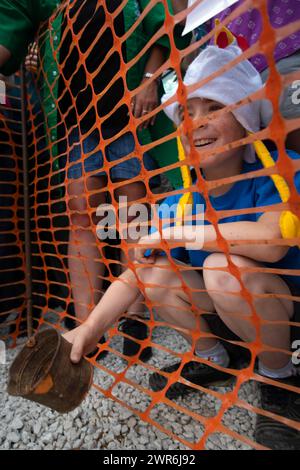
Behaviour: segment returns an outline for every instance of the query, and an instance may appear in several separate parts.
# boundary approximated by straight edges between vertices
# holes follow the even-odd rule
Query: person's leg
[[[209,326],[200,314],[210,312],[213,305],[208,296],[203,290],[204,286],[200,276],[189,267],[183,263],[171,265],[165,257],[159,257],[153,265],[136,265],[134,270],[128,269],[119,276],[110,286],[94,310],[104,323],[98,327],[105,332],[119,318],[125,313],[134,302],[139,300],[145,295],[152,305],[160,314],[162,319],[166,321],[167,326],[177,329],[196,349],[203,350],[215,346],[217,339],[205,336],[210,336]],[[196,332],[198,336],[193,340]],[[202,338],[200,333],[205,333]]]
[[[88,177],[85,183],[82,178],[70,181],[67,188],[68,196],[68,207],[70,223],[70,236],[68,248],[68,256],[69,272],[76,315],[81,320],[85,320],[90,312],[100,300],[104,271],[104,265],[101,261],[102,256],[99,247],[100,243],[96,236],[96,221],[94,215],[96,208],[101,204],[106,203],[106,194],[103,190],[106,184],[106,177]]]
[[[183,263],[176,261],[177,271],[170,264],[167,258],[162,257],[157,260],[154,267],[149,269],[141,268],[137,270],[138,276],[145,286],[145,292],[157,314],[170,326],[178,330],[183,337],[191,344],[193,343],[193,336],[194,332],[204,333],[211,333],[208,325],[201,314],[214,311],[214,307],[210,298],[205,291],[204,283],[201,275]],[[214,347],[217,341],[215,338],[209,338],[204,336],[195,340],[194,345],[195,349],[200,351]]]
[[[133,234],[131,224],[137,216],[140,223],[141,219],[141,214],[133,215],[136,211],[133,206],[142,199],[147,195],[144,179],[141,175],[141,171],[142,167],[141,160],[147,170],[155,166],[149,154],[145,154],[143,159],[136,155],[135,146],[135,142],[132,133],[127,132],[106,147],[106,155],[108,160],[118,163],[112,167],[110,171],[110,176],[116,187],[114,191],[114,199],[118,203],[122,197],[128,205],[127,209],[120,211],[119,215],[127,225],[127,233],[121,235],[121,247],[120,254],[121,272],[127,269],[128,262],[132,257],[132,251],[131,246],[137,243],[141,235],[137,232]],[[146,339],[148,335],[148,329],[145,323],[138,321],[139,317],[144,318],[145,308],[142,297],[140,301],[133,304],[126,314],[133,316],[123,320],[120,326],[121,331],[136,339],[141,340]],[[123,353],[128,356],[136,355],[140,349],[140,345],[127,337],[124,337],[123,348]],[[152,353],[150,347],[143,350],[140,359],[145,360],[149,359]],[[143,205],[144,211],[143,221],[147,224],[148,216],[147,206]],[[146,225],[144,228],[144,234],[148,233]],[[122,159],[129,156],[132,158],[124,161]]]
[[[243,269],[259,267],[260,265],[254,261],[240,256],[231,256],[232,262],[241,269],[241,278],[245,287],[252,295],[254,308],[259,320],[269,322],[265,324],[259,324],[259,328],[263,345],[275,348],[273,352],[264,352],[259,355],[260,361],[265,367],[273,369],[282,368],[289,362],[290,358],[288,354],[290,350],[290,328],[288,324],[293,314],[293,303],[284,297],[290,295],[289,288],[281,278],[276,275],[257,272],[243,272]],[[203,272],[205,285],[218,314],[229,329],[246,342],[256,341],[257,333],[254,321],[251,315],[251,307],[241,293],[241,286],[239,282],[233,275],[226,271],[227,263],[225,255],[215,253],[206,258]]]
[[[145,317],[145,309],[144,300],[141,296],[140,299],[132,304],[127,312],[127,314],[133,317],[124,319],[120,325],[121,331],[127,335],[142,341],[147,338],[149,333],[148,328],[146,324],[137,319]],[[119,202],[121,198],[125,198],[128,202],[128,211],[131,203],[137,202],[146,196],[146,188],[143,182],[139,181],[130,183],[130,180],[126,180],[127,183],[116,189],[114,193],[115,199]],[[125,237],[122,241],[123,247],[120,251],[121,272],[124,272],[127,268],[129,259],[132,260],[132,246],[138,242],[137,238],[130,233],[130,226]],[[127,356],[132,356],[137,354],[141,348],[140,349],[140,344],[124,336],[123,345],[123,354]],[[146,361],[152,356],[152,349],[148,347],[141,351],[140,359]],[[123,214],[127,213],[126,218],[128,225],[135,220],[136,216],[130,216],[126,210]],[[145,216],[142,220],[146,223],[148,219],[148,211],[145,205]],[[116,179],[117,184],[125,181]],[[141,221],[141,217],[139,217],[139,221]],[[148,230],[145,225],[145,230]]]
[[[158,260],[153,268],[141,268],[137,270],[139,278],[145,287],[145,294],[158,315],[165,321],[167,325],[177,330],[192,345],[195,355],[199,359],[185,363],[180,373],[182,377],[192,383],[204,386],[211,384],[223,383],[233,379],[231,375],[221,369],[216,369],[214,365],[225,367],[229,365],[230,359],[226,350],[220,342],[211,335],[210,329],[202,314],[214,312],[214,305],[206,292],[202,276],[191,268],[176,261],[177,269],[170,265],[169,261],[163,257]],[[149,383],[152,390],[159,391],[167,387],[167,377],[178,370],[182,362],[177,362],[161,369],[161,373],[155,373],[150,376]],[[166,393],[167,397],[172,399],[195,390],[179,382],[170,385]],[[202,359],[211,361],[210,366]]]
[[[290,323],[294,310],[293,302],[287,298],[291,295],[291,291],[283,279],[277,275],[246,271],[249,268],[256,268],[258,264],[248,259],[238,256],[231,256],[232,260],[240,269],[242,282],[251,295],[257,318],[257,322],[261,335],[262,346],[275,348],[273,351],[262,352],[259,356],[259,365],[258,372],[262,375],[277,381],[278,387],[265,382],[259,383],[261,406],[263,410],[294,421],[300,421],[299,393],[292,392],[281,387],[281,383],[292,385],[300,390],[300,380],[289,354],[291,346],[290,335]],[[204,267],[204,278],[206,287],[213,301],[217,312],[227,326],[239,336],[247,342],[255,341],[258,332],[255,328],[255,321],[251,314],[251,308],[241,294],[241,286],[237,279],[226,271],[227,263],[225,256],[221,254],[213,254],[207,258]],[[255,433],[255,440],[259,443],[272,449],[291,450],[300,450],[300,432],[294,428],[263,415],[259,414],[257,418]]]
[[[119,202],[121,198],[126,198],[128,203],[137,202],[142,198],[146,197],[146,187],[142,181],[138,181],[130,183],[130,179],[127,184],[122,184],[122,186],[115,189],[114,194],[116,201]],[[132,251],[130,245],[133,245],[137,243],[137,239],[131,237],[129,229],[126,238],[124,242],[126,245],[126,249],[125,251],[121,249],[120,259],[121,265],[121,271],[124,272],[127,268],[129,258],[132,259]],[[130,308],[130,314],[139,316],[143,313],[144,309],[144,304],[141,302],[135,302]],[[131,216],[127,213],[126,219],[129,225],[137,216]],[[116,179],[115,182],[118,183],[124,183],[124,180]],[[146,223],[147,219],[145,218],[144,222]]]

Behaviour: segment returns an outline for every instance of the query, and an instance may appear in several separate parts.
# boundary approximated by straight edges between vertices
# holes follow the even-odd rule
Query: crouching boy
[[[233,377],[231,357],[223,345],[211,332],[203,313],[215,312],[225,325],[246,344],[260,339],[258,354],[258,375],[299,388],[300,381],[291,359],[290,324],[295,316],[298,303],[293,302],[293,296],[300,296],[300,278],[290,271],[300,268],[300,252],[298,248],[285,246],[283,240],[281,198],[274,178],[263,175],[264,158],[277,160],[277,151],[268,153],[262,143],[244,144],[242,140],[250,133],[259,131],[265,102],[248,100],[242,106],[223,109],[244,99],[261,88],[262,84],[259,74],[248,61],[242,61],[230,69],[195,89],[195,85],[238,57],[242,51],[232,43],[225,48],[210,45],[196,58],[187,71],[184,81],[188,94],[185,108],[177,102],[168,103],[173,94],[165,95],[166,112],[182,130],[181,140],[187,157],[191,155],[197,178],[192,189],[192,215],[196,216],[196,208],[203,205],[207,216],[203,229],[203,244],[198,246],[197,230],[192,225],[184,230],[179,226],[170,227],[170,222],[161,230],[141,238],[135,251],[136,269],[126,271],[109,288],[86,322],[64,336],[73,344],[71,359],[75,362],[94,348],[98,338],[127,311],[130,305],[144,295],[149,299],[160,317],[175,328],[193,345],[195,357],[193,361],[173,364],[150,376],[150,387],[157,392],[165,389],[167,397],[174,398],[194,390],[180,382],[170,385],[169,376],[181,366],[180,376],[194,384],[205,386],[225,382]],[[255,440],[271,448],[300,449],[300,433],[294,428],[259,414]],[[297,393],[262,381],[260,385],[262,409],[300,422],[300,407]],[[165,199],[164,206],[182,205],[182,193]],[[167,245],[173,258],[162,256],[161,249]],[[179,261],[183,249],[191,264],[184,264]],[[298,155],[287,150],[288,158],[297,159]],[[300,173],[296,177],[296,186],[300,187]],[[284,268],[289,270],[288,276],[284,275]]]

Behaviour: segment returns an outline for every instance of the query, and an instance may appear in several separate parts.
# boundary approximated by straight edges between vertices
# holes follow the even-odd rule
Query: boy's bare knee
[[[238,280],[231,274],[227,270],[228,263],[224,254],[214,253],[206,258],[203,265],[203,277],[206,289],[211,297],[215,295],[221,294],[225,292],[235,292],[240,290],[240,284]]]
[[[226,267],[229,265],[228,264],[225,254],[219,253],[213,253],[206,257],[205,261],[204,259],[203,268],[221,268]]]
[[[261,273],[245,273],[242,277],[242,281],[247,290],[253,294],[263,294],[269,291],[268,284],[268,278]]]
[[[145,284],[149,284],[162,287],[169,284],[171,279],[174,278],[175,274],[171,266],[168,261],[162,260],[160,259],[150,266],[149,265],[138,269],[138,276],[141,281]]]
[[[157,300],[166,295],[166,291],[169,291],[170,287],[174,285],[177,278],[176,274],[167,259],[163,258],[159,258],[154,265],[142,267],[137,270],[139,280],[143,283],[147,296],[152,300]]]
[[[214,253],[206,258],[203,265],[203,276],[206,288],[220,294],[226,292],[237,292],[241,291],[243,285],[250,291],[254,293],[262,293],[266,290],[265,277],[260,275],[262,273],[250,272],[243,272],[243,268],[259,266],[259,264],[254,261],[241,256],[231,256],[232,262],[239,268],[241,283],[237,276],[236,276],[228,270],[228,263],[225,255],[220,253]],[[208,294],[213,295],[211,292]]]

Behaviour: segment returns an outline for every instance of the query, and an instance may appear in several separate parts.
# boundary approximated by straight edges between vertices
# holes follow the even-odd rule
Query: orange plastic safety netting
[[[123,282],[129,289],[138,289],[141,295],[132,297],[140,302],[124,312],[122,318],[131,318],[132,311],[145,314],[138,324],[148,326],[148,334],[134,339],[144,352],[152,346],[153,357],[145,361],[138,350],[130,357],[123,352],[123,341],[135,336],[132,326],[121,328],[118,322],[109,330],[97,353],[107,350],[109,354],[96,362],[96,354],[91,360],[97,369],[94,386],[106,396],[131,409],[145,421],[192,449],[212,448],[215,440],[225,436],[255,448],[262,448],[247,425],[241,427],[233,418],[232,409],[238,412],[242,419],[253,423],[258,415],[263,415],[300,430],[299,422],[262,409],[259,400],[258,384],[277,384],[255,372],[257,356],[264,351],[283,352],[262,339],[262,326],[274,328],[274,324],[293,327],[290,343],[299,336],[299,323],[288,318],[264,317],[265,302],[281,302],[290,310],[300,299],[283,289],[279,292],[252,290],[250,279],[268,274],[273,281],[275,275],[292,274],[290,270],[266,267],[263,263],[241,263],[231,252],[232,247],[217,228],[220,219],[249,213],[290,211],[300,217],[299,198],[294,178],[300,167],[299,160],[292,160],[285,150],[286,135],[299,128],[300,118],[285,119],[280,112],[279,100],[282,90],[300,78],[299,70],[282,75],[276,68],[273,54],[276,43],[299,30],[299,21],[274,29],[270,23],[266,1],[244,1],[222,22],[225,26],[250,8],[258,8],[262,21],[262,31],[257,42],[245,50],[242,56],[202,82],[207,82],[244,59],[262,52],[270,68],[267,86],[250,96],[250,101],[266,97],[272,104],[274,117],[266,129],[233,143],[236,147],[259,140],[269,140],[271,147],[278,150],[279,158],[272,168],[263,168],[250,173],[206,181],[197,165],[199,155],[194,148],[183,159],[178,144],[179,131],[165,118],[158,98],[163,94],[162,84],[155,81],[170,68],[177,73],[179,86],[175,99],[185,106],[187,89],[181,84],[187,64],[215,36],[216,28],[206,31],[200,39],[181,36],[185,10],[175,16],[167,0],[109,2],[81,0],[62,4],[47,23],[40,28],[38,39],[38,70],[27,76],[27,123],[29,165],[34,329],[50,325],[62,330],[74,319],[85,318],[111,283],[128,268],[135,274]],[[216,229],[220,265],[208,265],[206,270],[217,273],[217,283],[210,285],[202,280],[203,268],[198,268],[199,285],[195,280],[194,269],[188,264],[177,264],[170,254],[171,246],[162,241],[161,248],[166,254],[162,266],[148,269],[152,276],[132,261],[132,250],[138,243],[120,235],[120,196],[127,196],[129,201],[148,205],[161,203],[165,196],[191,193],[202,192],[206,203],[205,217]],[[180,373],[190,360],[208,365],[207,360],[194,356],[197,340],[215,337],[221,339],[233,358],[230,369],[215,365],[214,370],[229,371],[234,381],[226,387],[208,387],[191,383],[194,399],[167,397],[167,390],[176,382],[186,383]],[[283,178],[289,189],[288,197],[263,209],[257,206],[233,211],[215,210],[209,198],[210,190],[246,179],[273,175],[274,171]],[[238,311],[230,311],[228,325],[237,318],[252,329],[253,339],[245,342],[218,323],[214,302],[227,302],[228,295],[240,300],[232,303]],[[16,167],[20,151],[20,121],[17,130],[11,128],[14,119],[1,107],[1,146],[5,143]],[[166,381],[161,391],[155,392],[149,387],[149,376],[177,360],[181,360],[180,366],[171,374],[165,373]],[[10,222],[7,232],[15,234],[9,243],[20,250],[23,246],[19,224],[22,218],[14,201],[15,212],[7,216]],[[115,210],[116,220],[106,222],[107,237],[98,237],[104,215],[103,205],[108,203]],[[15,340],[21,331],[21,307],[8,307],[3,316],[18,308],[17,328],[7,333]],[[193,423],[193,430],[178,434],[176,424],[179,419],[183,423]],[[284,242],[292,247],[300,242],[295,230]],[[282,245],[284,241],[277,239],[260,241],[265,247]],[[227,274],[239,287],[226,293]],[[253,240],[234,240],[235,247],[254,245]],[[187,134],[193,123],[185,112],[183,126]],[[200,325],[203,314],[212,330],[208,333]],[[143,80],[146,64],[155,75]],[[247,102],[248,98],[226,108],[231,111]],[[194,168],[195,178],[188,179],[186,166]],[[18,261],[25,270],[24,259],[18,250]],[[172,303],[175,296],[182,294],[182,303]],[[159,223],[156,219],[140,224],[146,226]],[[228,145],[218,149],[217,154],[233,147]],[[299,391],[291,385],[283,385],[284,389]],[[15,202],[20,186],[15,183]],[[125,298],[119,297],[115,306],[122,304]],[[207,295],[207,289],[222,296]],[[292,273],[300,276],[300,266]],[[284,352],[292,357],[292,348]],[[21,276],[18,286],[25,284]],[[6,152],[0,153],[7,162]],[[190,342],[183,340],[180,331]],[[155,124],[148,122],[155,117]]]
[[[17,337],[22,311],[25,316],[25,261],[23,248],[24,238],[23,186],[22,146],[21,101],[20,80],[17,76],[16,79],[6,82],[5,91],[5,105],[1,106],[1,118],[0,122],[1,128],[0,148],[1,162],[1,219],[1,289],[0,318],[1,338],[9,341],[9,333]],[[4,98],[4,93],[1,93],[1,98]]]

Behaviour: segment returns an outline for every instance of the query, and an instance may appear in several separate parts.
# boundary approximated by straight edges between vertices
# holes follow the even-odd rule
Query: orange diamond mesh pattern
[[[140,119],[133,116],[131,104],[133,97],[169,67],[175,70],[180,82],[177,98],[183,105],[186,101],[186,91],[182,84],[182,66],[195,51],[214,35],[214,31],[183,49],[177,49],[174,38],[174,28],[187,14],[182,12],[175,16],[171,14],[166,0],[152,0],[136,20],[135,25],[120,36],[114,32],[115,19],[127,2],[123,2],[112,14],[108,12],[105,2],[100,0],[96,8],[104,8],[106,23],[95,34],[91,46],[86,50],[81,49],[81,40],[90,23],[74,29],[77,13],[70,15],[70,7],[64,3],[39,32],[39,63],[37,74],[27,74],[28,102],[27,131],[28,135],[32,250],[33,324],[35,330],[46,324],[63,331],[65,319],[75,314],[71,308],[74,285],[70,278],[70,265],[77,262],[79,271],[89,282],[89,303],[82,307],[90,310],[105,288],[118,277],[121,269],[129,266],[136,274],[137,266],[130,261],[130,251],[134,245],[123,239],[115,241],[85,238],[85,246],[80,255],[68,252],[68,241],[71,233],[75,239],[79,230],[87,232],[90,224],[96,232],[95,211],[99,201],[109,200],[117,210],[118,204],[117,196],[128,182],[114,179],[111,173],[117,162],[107,159],[107,146],[129,130],[134,135],[135,150],[118,160],[118,164],[137,156],[141,164],[140,173],[131,179],[129,183],[144,183],[145,191],[139,198],[140,203],[157,203],[169,194],[184,194],[191,189],[168,185],[153,188],[152,179],[158,175],[168,176],[168,171],[182,168],[185,164],[197,167],[197,155],[194,150],[182,161],[168,162],[160,168],[148,170],[145,166],[144,153],[179,136],[177,129],[153,142],[140,142],[137,133],[138,126],[164,109],[162,104]],[[149,311],[150,318],[144,321],[149,327],[149,337],[138,341],[142,347],[152,346],[154,357],[143,363],[137,356],[127,357],[122,354],[122,339],[127,336],[115,326],[108,331],[105,344],[99,344],[99,349],[109,351],[109,356],[96,363],[96,357],[89,359],[99,371],[98,379],[94,385],[101,393],[133,411],[143,420],[192,449],[205,449],[210,437],[222,433],[257,449],[263,448],[245,433],[238,433],[234,424],[228,417],[232,408],[247,410],[254,416],[260,414],[271,417],[300,431],[300,424],[261,409],[256,397],[244,392],[245,384],[251,383],[253,395],[258,382],[273,383],[254,371],[255,361],[259,352],[269,348],[262,343],[260,330],[263,323],[255,308],[255,296],[244,284],[242,276],[246,271],[234,264],[226,241],[217,229],[218,246],[226,256],[228,267],[222,269],[232,274],[241,284],[239,294],[249,306],[249,320],[255,328],[256,338],[251,342],[224,340],[229,345],[237,347],[238,355],[245,355],[245,364],[239,369],[229,369],[237,381],[230,387],[204,387],[191,384],[203,402],[199,409],[189,408],[189,399],[169,400],[165,395],[167,387],[157,394],[149,388],[148,377],[161,366],[181,358],[181,367],[173,374],[168,376],[168,386],[179,380],[182,367],[191,360],[206,361],[194,357],[193,347],[201,332],[191,330],[192,344],[180,342],[172,326],[157,317],[146,290],[149,286],[138,283],[145,296],[144,304]],[[19,86],[14,84],[9,106],[0,108],[0,136],[1,158],[0,179],[2,238],[2,249],[1,288],[1,336],[15,341],[22,329],[26,331],[25,317],[24,278],[22,194],[20,99]],[[284,177],[290,189],[289,201],[264,208],[264,212],[290,210],[300,217],[299,195],[294,184],[295,172],[300,170],[300,160],[292,161],[285,150],[285,140],[288,133],[300,127],[300,119],[285,120],[279,112],[278,97],[285,86],[300,78],[299,71],[282,76],[276,69],[273,54],[275,43],[299,29],[299,22],[274,30],[269,21],[265,1],[246,1],[226,19],[224,26],[251,6],[258,8],[262,14],[263,28],[259,41],[242,54],[241,60],[260,52],[267,58],[270,73],[265,92],[273,107],[273,120],[267,128],[243,139],[243,143],[270,138],[278,150],[279,157],[275,167],[276,173]],[[128,106],[129,120],[127,128],[106,139],[101,124],[115,111],[116,107],[105,117],[97,112],[98,101],[119,78],[123,80],[124,92],[119,105]],[[169,37],[170,53],[154,77],[140,87],[130,88],[127,81],[129,71],[161,37]],[[135,58],[124,60],[122,45],[158,3],[165,9],[165,21],[146,42]],[[206,182],[197,168],[197,180],[192,189],[203,192],[207,205],[205,218],[216,227],[220,219],[233,214],[214,211],[208,197],[209,191],[217,185],[232,183],[246,176],[242,175]],[[90,55],[95,53],[94,47],[106,28],[113,28],[113,43],[102,62],[93,70],[89,62]],[[111,82],[102,90],[95,89],[95,78],[116,51],[120,59],[119,70]],[[84,71],[88,100],[84,109],[78,110],[75,98],[70,91],[79,69]],[[178,419],[196,422],[199,431],[196,436],[177,435],[174,423],[166,418],[170,409],[174,410]],[[84,163],[98,149],[105,155],[101,186],[90,182],[99,170],[87,171]],[[194,305],[192,296],[198,289],[190,290],[182,278],[183,269],[171,262],[181,288],[189,297],[192,310],[198,318],[203,312]],[[82,176],[75,180],[67,176],[71,163],[67,157],[77,144],[80,149],[80,158],[75,162],[81,166]],[[126,397],[131,389],[144,397],[142,407],[138,399],[133,406]],[[63,62],[59,59],[61,46],[66,39],[70,42],[70,52]],[[65,76],[65,63],[72,55],[76,71],[70,76]],[[264,267],[253,267],[252,272],[284,274],[284,270],[276,270]],[[84,144],[87,137],[97,135],[94,149],[86,150]],[[253,177],[274,174],[274,168],[259,170]],[[137,384],[135,373],[136,367],[144,372],[143,380]],[[96,286],[90,271],[99,267],[98,282]],[[216,402],[215,410],[206,405],[205,395]],[[70,110],[76,115],[75,123],[66,124]],[[64,28],[60,31],[59,16],[64,13]],[[262,98],[264,91],[256,92],[250,99]],[[85,257],[90,245],[95,259]],[[70,136],[77,129],[77,141],[71,143]],[[51,47],[50,62],[46,50],[47,40]],[[91,123],[88,131],[82,124],[86,118]],[[77,193],[72,192],[73,183],[81,185]],[[161,244],[170,261],[168,246]],[[300,242],[292,237],[289,242],[292,246]],[[69,102],[62,104],[69,89]],[[74,198],[80,199],[80,205],[74,205]],[[250,239],[239,244],[252,244]],[[80,214],[87,218],[77,221]],[[113,365],[116,358],[120,368]],[[259,207],[249,211],[259,212]],[[190,126],[187,116],[185,125]],[[13,312],[19,315],[8,317]],[[275,240],[267,243],[281,243]]]

